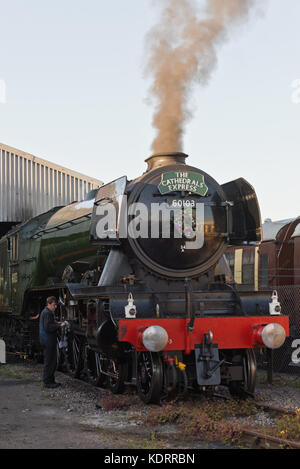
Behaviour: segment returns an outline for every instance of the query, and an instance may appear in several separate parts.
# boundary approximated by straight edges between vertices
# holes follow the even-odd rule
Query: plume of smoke
[[[155,112],[153,120],[153,127],[158,131],[152,146],[153,153],[163,152],[182,151],[184,130],[187,122],[192,116],[192,112],[189,107],[189,99],[194,85],[198,83],[206,85],[217,63],[217,47],[225,41],[231,28],[247,19],[250,9],[256,0],[207,0],[200,17],[199,2],[195,0],[159,0],[162,7],[160,22],[151,29],[146,38],[146,55],[147,59],[146,72],[153,79],[149,97],[155,101]]]

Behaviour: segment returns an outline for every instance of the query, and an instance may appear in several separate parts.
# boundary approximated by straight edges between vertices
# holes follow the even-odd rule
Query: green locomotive
[[[261,223],[258,202],[253,188],[243,178],[220,186],[210,175],[185,163],[187,155],[180,153],[166,153],[147,158],[148,168],[143,175],[132,181],[122,177],[91,192],[84,201],[53,209],[14,228],[0,239],[0,334],[10,349],[26,355],[39,357],[38,318],[47,297],[53,295],[58,298],[58,316],[70,324],[58,343],[58,365],[77,376],[84,375],[94,384],[108,387],[114,392],[123,392],[126,381],[134,383],[144,403],[157,402],[169,395],[184,394],[190,389],[213,388],[221,384],[228,386],[232,394],[254,393],[256,366],[254,347],[279,348],[288,333],[288,317],[282,315],[276,302],[270,307],[272,292],[237,292],[223,254],[227,246],[259,242],[261,238]]]
[[[1,325],[0,334],[5,338],[8,348],[30,356],[39,353],[39,343],[37,335],[37,321],[39,313],[44,306],[46,297],[52,294],[59,297],[64,282],[82,278],[83,274],[94,268],[97,257],[97,247],[91,245],[89,237],[89,228],[94,197],[97,190],[92,190],[83,202],[76,202],[67,206],[54,208],[49,211],[15,227],[0,240],[0,307]],[[64,314],[60,307],[59,314]]]

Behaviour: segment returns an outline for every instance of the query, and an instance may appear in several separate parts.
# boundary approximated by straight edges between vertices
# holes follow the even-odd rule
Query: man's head
[[[46,304],[49,310],[50,309],[51,311],[55,311],[55,310],[57,307],[57,301],[55,297],[53,296],[49,297],[48,297],[46,301]]]

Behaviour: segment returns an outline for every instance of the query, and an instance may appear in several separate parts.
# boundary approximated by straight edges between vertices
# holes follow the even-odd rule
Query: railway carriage
[[[276,288],[280,286],[292,285],[296,286],[300,286],[300,217],[296,218],[274,222],[267,218],[262,226],[263,230],[262,242],[258,245],[254,245],[228,246],[226,253],[226,257],[232,271],[234,279],[240,289],[250,289],[257,290],[272,287]]]

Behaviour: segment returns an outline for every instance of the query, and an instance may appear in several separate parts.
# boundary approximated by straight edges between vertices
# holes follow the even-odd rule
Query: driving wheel
[[[162,393],[163,383],[163,366],[161,358],[158,353],[150,352],[137,352],[137,391],[140,398],[146,403],[160,403]]]

